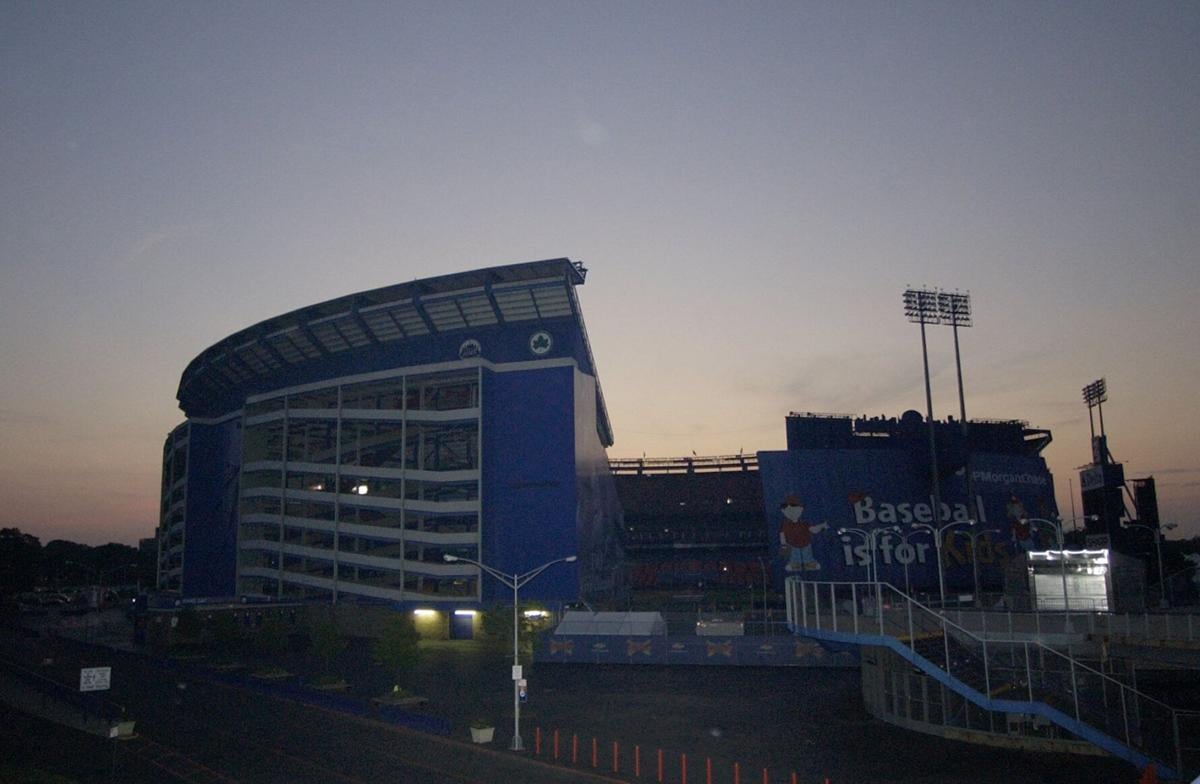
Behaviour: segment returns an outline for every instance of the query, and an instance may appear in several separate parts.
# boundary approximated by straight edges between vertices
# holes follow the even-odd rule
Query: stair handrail
[[[883,588],[907,602],[907,629],[910,640],[908,647],[917,655],[913,643],[915,636],[912,611],[913,605],[924,611],[924,617],[932,619],[942,627],[946,648],[946,662],[940,664],[927,658],[931,665],[953,677],[949,664],[949,629],[953,628],[959,635],[979,645],[983,652],[985,680],[990,678],[987,651],[989,641],[947,618],[944,614],[921,603],[887,582],[831,581],[808,581],[790,577],[788,582],[800,587],[802,598],[801,605],[806,609],[796,608],[789,591],[785,592],[791,609],[799,609],[803,628],[808,628],[806,602],[803,592],[805,585],[813,586],[817,606],[813,611],[819,628],[819,586],[829,585],[832,597],[836,600],[836,585],[851,586],[851,596],[855,598],[857,585],[868,589],[864,596],[874,595],[879,634],[900,641],[894,634],[884,632]],[[1070,666],[1072,688],[1077,700],[1079,682],[1076,667],[1089,672],[1118,687],[1124,704],[1127,696],[1142,700],[1169,713],[1173,724],[1177,727],[1181,709],[1175,708],[1036,640],[993,638],[992,644],[1021,644],[1028,651],[1030,646],[1065,660]],[[855,637],[858,633],[859,606],[856,600],[851,602],[853,608]],[[1173,744],[1177,769],[1181,761],[1182,747],[1177,738]],[[1123,744],[1142,753],[1145,744],[1133,744],[1127,734]],[[1088,725],[1106,735],[1110,733],[1080,719],[1077,706],[1075,719]],[[835,602],[832,607],[834,622],[836,626],[837,607]],[[1123,715],[1128,708],[1122,708]]]

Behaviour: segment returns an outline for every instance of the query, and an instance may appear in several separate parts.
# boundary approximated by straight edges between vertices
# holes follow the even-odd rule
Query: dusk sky
[[[0,526],[95,544],[152,536],[157,517],[162,440],[183,418],[174,396],[183,367],[204,348],[257,321],[346,293],[480,267],[566,255],[591,271],[579,293],[616,436],[610,457],[732,453],[782,448],[788,410],[893,415],[924,407],[919,329],[905,320],[900,295],[909,284],[971,291],[976,325],[961,334],[969,416],[1023,419],[1054,432],[1047,452],[1064,518],[1071,514],[1068,484],[1091,456],[1081,386],[1103,375],[1110,391],[1104,414],[1112,451],[1131,477],[1156,476],[1163,519],[1200,536],[1200,2],[948,3],[163,3],[5,2],[0,5]],[[951,330],[929,330],[936,416],[958,413]]]

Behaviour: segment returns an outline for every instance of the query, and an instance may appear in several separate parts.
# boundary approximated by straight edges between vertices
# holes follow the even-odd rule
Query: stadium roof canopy
[[[335,298],[259,322],[224,339],[197,355],[183,372],[177,394],[182,409],[191,412],[194,402],[226,396],[241,389],[253,394],[267,379],[288,375],[291,370],[356,350],[471,329],[573,316],[583,337],[585,371],[597,376],[574,286],[584,284],[587,270],[580,263],[560,258],[488,268],[402,283]],[[600,426],[611,444],[611,429],[597,380]]]

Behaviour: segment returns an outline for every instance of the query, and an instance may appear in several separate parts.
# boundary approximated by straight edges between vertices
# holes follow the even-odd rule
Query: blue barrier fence
[[[547,635],[535,651],[535,661],[563,663],[752,666],[849,667],[857,667],[859,662],[857,651],[853,646],[819,643],[805,638],[772,636],[695,636]]]

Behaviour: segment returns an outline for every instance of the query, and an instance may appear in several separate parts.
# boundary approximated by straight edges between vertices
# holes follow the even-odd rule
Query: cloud
[[[0,409],[0,422],[19,424],[27,424],[44,425],[56,420],[48,416],[40,414],[23,412],[10,409]]]
[[[138,262],[152,250],[167,241],[173,236],[171,231],[165,230],[150,233],[143,236],[133,243],[121,262],[121,266],[130,266]]]
[[[608,143],[610,139],[610,134],[607,127],[594,119],[583,107],[579,106],[576,111],[575,122],[575,133],[577,138],[586,145],[592,147],[599,147]]]
[[[863,414],[923,403],[923,383],[920,365],[914,370],[911,362],[900,362],[886,356],[847,353],[823,355],[804,359],[801,371],[793,374],[776,387],[772,384],[772,392],[783,395],[791,409],[856,414]],[[931,367],[931,372],[935,375],[950,364],[946,362],[940,367]]]
[[[155,231],[148,232],[135,240],[119,263],[119,267],[127,267],[141,264],[149,260],[154,251],[167,243],[180,238],[203,227],[203,224],[193,223],[167,226]]]

